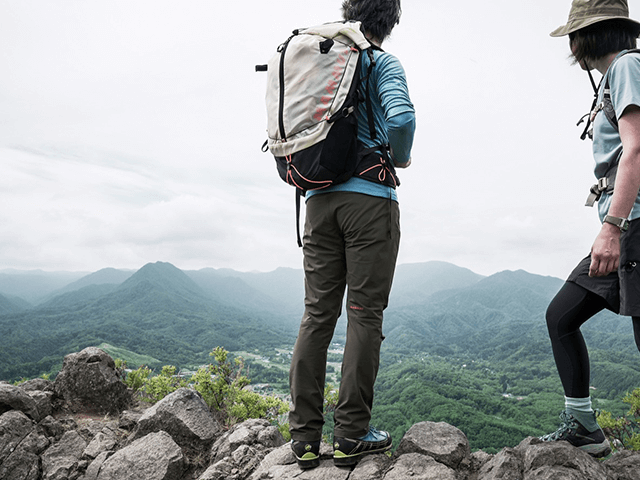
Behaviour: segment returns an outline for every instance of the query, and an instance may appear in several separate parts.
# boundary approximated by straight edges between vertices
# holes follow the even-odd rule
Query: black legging
[[[554,356],[566,397],[585,398],[589,396],[590,365],[587,348],[583,337],[579,329],[587,320],[606,307],[604,299],[576,284],[567,281],[551,302],[547,310],[546,319]],[[640,317],[632,317],[633,326],[636,345],[640,351]]]

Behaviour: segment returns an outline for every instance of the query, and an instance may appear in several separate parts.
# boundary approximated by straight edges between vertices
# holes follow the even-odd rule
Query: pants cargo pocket
[[[619,269],[620,285],[620,314],[626,316],[640,316],[640,260],[636,261],[628,261]]]

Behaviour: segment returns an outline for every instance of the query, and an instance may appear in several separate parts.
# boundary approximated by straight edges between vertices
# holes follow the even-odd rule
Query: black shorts
[[[567,281],[575,283],[603,298],[607,302],[609,310],[627,316],[640,316],[640,218],[630,222],[629,229],[621,234],[621,252],[619,270],[604,277],[589,277],[589,269],[591,261],[591,254],[583,259],[568,277]]]

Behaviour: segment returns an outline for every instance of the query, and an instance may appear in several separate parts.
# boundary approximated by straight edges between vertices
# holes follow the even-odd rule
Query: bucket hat
[[[627,0],[573,0],[567,24],[558,28],[549,34],[553,37],[559,37],[564,36],[588,26],[605,20],[620,19],[626,20],[635,24],[640,25],[640,23],[629,18],[629,12]]]

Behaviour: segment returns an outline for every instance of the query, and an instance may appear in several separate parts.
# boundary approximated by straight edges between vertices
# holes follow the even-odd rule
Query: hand
[[[591,250],[591,263],[588,276],[593,277],[605,276],[617,270],[619,265],[620,251],[620,231],[618,227],[607,223],[604,223],[600,232],[596,238]]]
[[[409,167],[411,164],[411,158],[409,158],[409,160],[405,163],[396,163],[394,162],[395,167],[403,169]]]

